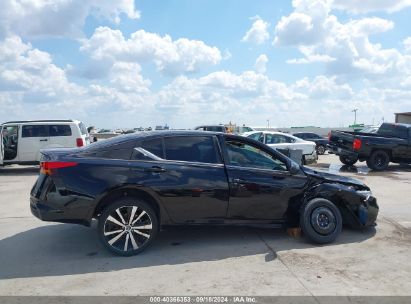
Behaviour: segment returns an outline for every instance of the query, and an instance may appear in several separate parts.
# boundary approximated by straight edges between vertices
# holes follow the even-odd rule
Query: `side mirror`
[[[294,175],[299,173],[300,171],[300,166],[296,163],[292,161],[291,163],[290,161],[290,168],[289,170],[291,175]]]

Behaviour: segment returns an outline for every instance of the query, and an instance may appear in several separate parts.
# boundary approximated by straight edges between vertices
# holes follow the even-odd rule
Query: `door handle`
[[[154,166],[150,168],[145,168],[144,171],[147,172],[159,173],[166,172],[166,169],[158,166]]]
[[[245,180],[240,178],[233,178],[232,181],[232,183],[238,184],[245,183]]]
[[[40,139],[40,142],[44,142],[48,141],[48,139]]]

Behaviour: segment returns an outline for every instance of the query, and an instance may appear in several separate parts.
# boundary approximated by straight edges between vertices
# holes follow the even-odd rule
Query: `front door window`
[[[262,169],[283,171],[287,171],[287,167],[285,162],[279,159],[263,150],[258,147],[245,143],[238,141],[230,140],[226,142],[226,146],[228,157],[229,164],[233,166],[256,168]]]

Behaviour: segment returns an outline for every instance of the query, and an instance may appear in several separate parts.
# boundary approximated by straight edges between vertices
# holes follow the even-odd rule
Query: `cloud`
[[[411,53],[411,37],[408,37],[404,39],[403,42],[404,48],[406,52]]]
[[[0,39],[12,34],[16,34],[25,38],[50,37],[79,37],[83,36],[82,28],[83,28],[86,18],[91,15],[97,18],[105,19],[115,23],[119,23],[122,16],[126,16],[131,19],[136,19],[140,17],[140,13],[136,10],[135,5],[133,0],[84,0],[80,1],[66,0],[56,0],[52,1],[44,0],[3,0],[0,12]]]
[[[394,28],[394,24],[392,21],[376,17],[367,17],[348,21],[344,23],[340,22],[336,16],[331,14],[333,2],[324,0],[293,0],[294,11],[290,15],[282,17],[276,26],[274,44],[278,46],[296,46],[304,57],[286,60],[291,64],[324,63],[328,74],[357,78],[361,77],[378,79],[382,75],[390,76],[399,74],[402,69],[399,62],[404,59],[399,51],[395,49],[384,49],[380,44],[371,42],[368,36],[386,32]]]
[[[266,66],[268,62],[268,58],[267,55],[263,54],[256,59],[256,61],[254,67],[257,73],[264,74],[266,71]]]
[[[23,43],[20,37],[13,35],[0,42],[0,88],[5,91],[25,91],[35,96],[40,95],[44,98],[53,98],[57,96],[64,96],[64,94],[69,94],[79,89],[76,85],[69,83],[63,70],[52,63],[52,58],[47,52],[43,52],[33,47],[29,44]]]
[[[241,41],[246,42],[254,43],[258,45],[262,44],[268,40],[269,38],[269,34],[268,29],[270,25],[269,23],[262,20],[258,15],[250,19],[254,21],[251,27],[246,33],[243,37]]]
[[[218,48],[206,45],[203,41],[180,38],[173,41],[169,35],[161,36],[157,34],[140,30],[131,34],[129,39],[125,38],[121,31],[111,29],[107,27],[98,27],[91,37],[82,41],[81,51],[89,54],[91,58],[97,61],[104,61],[108,60],[112,62],[122,61],[123,62],[154,62],[158,70],[166,74],[175,75],[186,72],[191,73],[198,72],[201,68],[220,63],[222,59],[222,54]]]
[[[398,11],[411,6],[411,0],[363,0],[359,1],[355,0],[334,0],[333,4],[333,8],[344,10],[347,10],[354,13],[362,13],[377,12],[379,11],[391,13]]]

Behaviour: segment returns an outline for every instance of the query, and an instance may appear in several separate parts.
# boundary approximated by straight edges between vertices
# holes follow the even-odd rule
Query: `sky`
[[[168,125],[173,128],[190,128],[204,124],[234,123],[252,126],[266,126],[268,121],[273,127],[307,126],[336,127],[348,126],[354,122],[353,109],[357,109],[357,123],[373,124],[394,120],[394,112],[411,112],[411,0],[295,0],[291,1],[253,0],[80,0],[3,0],[0,15],[0,123],[11,120],[72,118],[102,128],[123,128]]]

